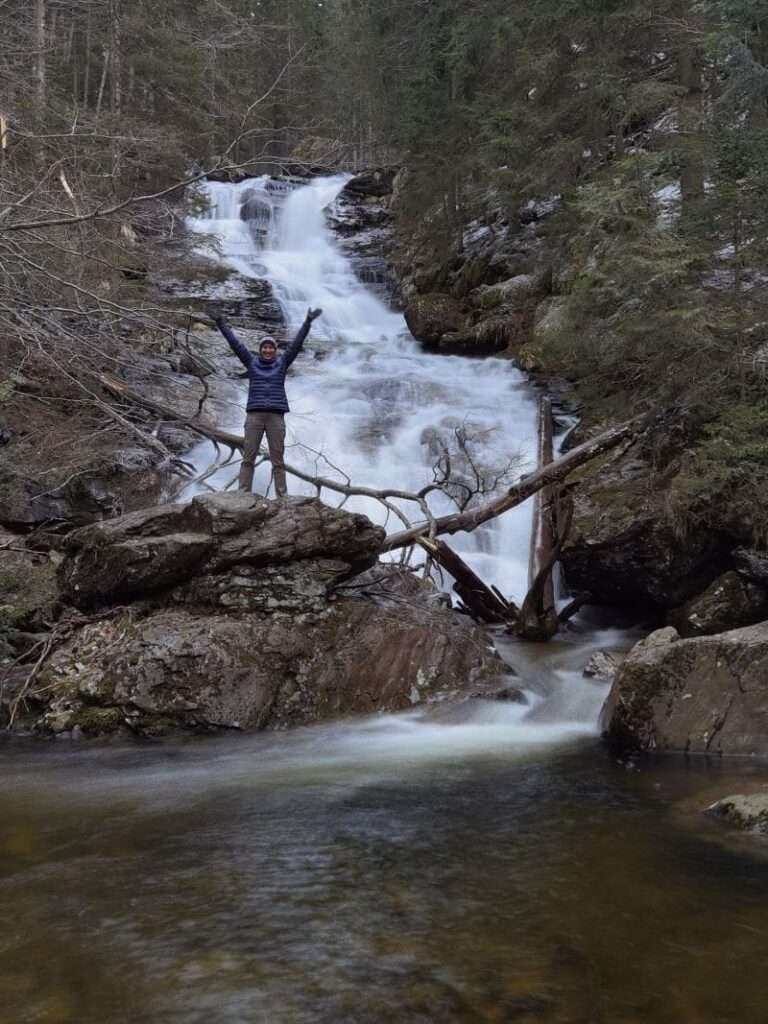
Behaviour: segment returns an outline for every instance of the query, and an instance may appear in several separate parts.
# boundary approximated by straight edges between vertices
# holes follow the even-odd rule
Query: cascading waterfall
[[[287,461],[312,474],[379,488],[387,486],[415,493],[431,481],[440,442],[450,442],[458,428],[477,438],[476,457],[486,467],[504,466],[514,456],[513,477],[532,465],[536,448],[536,404],[523,374],[506,360],[437,355],[423,351],[410,334],[402,316],[386,307],[357,277],[326,224],[325,211],[342,190],[347,179],[340,175],[298,186],[264,177],[237,184],[206,183],[207,212],[191,220],[190,226],[206,238],[199,250],[211,257],[210,235],[216,240],[217,258],[244,277],[268,280],[280,305],[290,335],[302,323],[308,307],[322,307],[323,315],[314,325],[305,351],[292,366],[287,389],[292,411],[288,419]],[[507,644],[506,656],[514,664],[531,699],[531,705],[506,705],[475,712],[513,730],[504,741],[526,745],[593,732],[605,688],[582,679],[581,668],[597,644],[613,645],[624,640],[611,630],[589,637],[560,638],[548,645]],[[470,533],[451,536],[451,544],[483,578],[519,602],[526,592],[531,521],[530,502]],[[433,741],[439,750],[459,750],[463,741],[454,729],[405,731],[390,717],[392,749],[427,757]],[[344,504],[384,524],[387,511],[374,499],[354,497]],[[468,733],[457,727],[470,746],[492,743],[492,732]],[[258,467],[253,486],[263,494],[269,488],[270,466]],[[446,496],[433,493],[429,503],[436,514],[455,510]],[[232,467],[208,480],[219,488],[233,482]],[[314,493],[311,485],[289,478],[291,493]],[[211,462],[211,447],[204,444],[197,458],[201,467]],[[242,429],[242,407],[224,427]],[[324,489],[322,500],[339,503],[342,496]],[[416,505],[405,510],[413,521],[423,518]],[[390,513],[387,528],[397,531],[402,525]],[[259,335],[242,337],[254,347]],[[459,474],[468,467],[453,459]]]
[[[339,470],[356,484],[417,491],[430,482],[442,442],[454,446],[456,429],[477,440],[473,448],[488,471],[515,460],[515,474],[528,466],[535,448],[535,406],[522,374],[506,360],[433,355],[423,352],[409,333],[402,316],[386,308],[356,277],[349,259],[339,249],[326,225],[324,210],[337,198],[347,178],[335,175],[297,188],[267,178],[251,179],[237,185],[206,183],[208,211],[191,222],[195,229],[217,237],[223,263],[246,277],[268,278],[291,332],[299,326],[309,306],[323,308],[323,315],[313,329],[308,348],[321,358],[306,353],[296,361],[289,377],[288,461],[314,474],[339,478]],[[526,590],[531,507],[524,506],[472,533],[453,538],[452,543],[484,579],[519,600]],[[386,510],[375,500],[355,497],[345,507],[364,512],[377,522],[385,522]],[[430,504],[438,515],[454,509],[444,495],[432,495]],[[258,469],[254,487],[264,493],[269,483],[269,466]],[[291,480],[293,493],[312,493],[312,486]],[[412,520],[423,518],[415,504],[406,511]],[[389,529],[401,526],[390,514]],[[325,490],[325,501],[341,500]],[[453,458],[461,473],[461,457]]]

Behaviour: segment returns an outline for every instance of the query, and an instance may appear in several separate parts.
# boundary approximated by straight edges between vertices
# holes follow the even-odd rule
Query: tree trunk
[[[39,109],[44,106],[46,95],[46,0],[35,0],[35,48],[36,52],[34,73],[35,83],[35,98]]]
[[[96,115],[98,116],[101,110],[106,82],[110,60],[110,53],[108,48],[103,49],[103,63],[101,79],[97,96],[96,109]]]
[[[435,562],[448,572],[455,580],[453,589],[469,612],[476,618],[488,623],[508,623],[516,619],[518,611],[515,605],[486,585],[478,575],[443,541],[422,536],[417,538],[417,543],[429,553]]]
[[[110,24],[110,44],[109,49],[111,57],[110,74],[110,109],[112,113],[117,114],[121,113],[122,92],[121,71],[122,19],[121,0],[110,0],[109,8]]]

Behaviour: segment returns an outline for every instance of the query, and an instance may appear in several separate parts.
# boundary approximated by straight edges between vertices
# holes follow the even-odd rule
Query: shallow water
[[[0,1020],[108,1024],[169,1021],[187,1024],[533,1021],[764,1024],[768,1000],[768,847],[740,840],[699,813],[718,794],[753,783],[755,766],[727,767],[705,760],[618,763],[578,729],[521,727],[518,708],[480,706],[476,723],[426,721],[410,715],[275,735],[148,747],[28,750],[17,745],[0,749],[3,780],[0,825]]]

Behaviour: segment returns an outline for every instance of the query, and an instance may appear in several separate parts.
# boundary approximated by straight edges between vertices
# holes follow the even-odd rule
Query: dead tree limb
[[[644,421],[639,417],[608,429],[545,466],[524,476],[502,496],[473,508],[422,522],[385,538],[382,547],[382,553],[411,546],[423,535],[431,537],[463,531],[469,532],[520,504],[546,486],[561,482],[577,468],[610,450],[640,432]],[[244,436],[191,420],[170,407],[147,398],[120,381],[103,374],[99,378],[103,386],[117,396],[155,414],[163,419],[184,425],[204,437],[235,449],[244,448]],[[415,493],[394,489],[382,489],[342,483],[329,478],[314,476],[286,463],[286,472],[306,482],[344,495],[368,497],[384,502],[391,509],[391,498],[414,502],[423,508],[426,494],[442,488],[432,484]]]
[[[419,535],[415,540],[433,559],[452,576],[455,582],[453,588],[471,614],[482,621],[490,623],[508,623],[516,619],[518,610],[514,604],[507,601],[499,594],[485,584],[482,580],[463,560],[460,556],[443,541]]]

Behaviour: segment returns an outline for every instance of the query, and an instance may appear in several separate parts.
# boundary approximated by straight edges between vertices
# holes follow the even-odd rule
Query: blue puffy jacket
[[[307,318],[285,351],[270,362],[263,361],[258,353],[254,353],[242,343],[228,324],[221,319],[217,324],[233,351],[248,370],[249,388],[247,410],[271,410],[285,412],[290,412],[285,390],[285,379],[288,369],[299,353],[311,327],[311,321]]]

